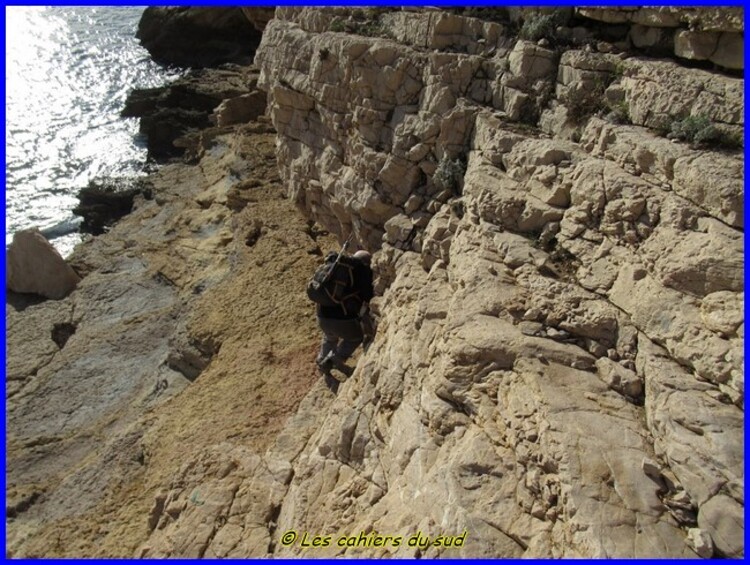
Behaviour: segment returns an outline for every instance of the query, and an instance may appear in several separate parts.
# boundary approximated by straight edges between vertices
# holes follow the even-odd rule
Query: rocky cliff
[[[32,295],[9,292],[6,303],[7,349],[6,381],[7,546],[8,556],[71,556],[132,557],[149,534],[154,500],[171,487],[180,468],[207,456],[203,451],[224,444],[241,446],[245,453],[263,453],[312,386],[326,391],[311,361],[317,349],[317,335],[310,305],[302,289],[324,252],[336,245],[335,239],[306,220],[284,197],[274,157],[275,134],[268,120],[256,113],[258,73],[249,69],[223,68],[180,81],[157,99],[184,102],[224,92],[226,99],[212,116],[218,126],[178,136],[191,164],[171,160],[143,181],[144,194],[135,197],[133,211],[103,235],[87,239],[68,260],[82,278],[65,299],[42,301]],[[172,115],[167,115],[164,130],[174,134]],[[153,117],[165,108],[142,108]]]
[[[88,273],[69,299],[8,310],[10,350],[40,326],[51,336],[62,319],[75,331],[63,345],[38,341],[39,352],[13,368],[14,389],[9,394],[10,539],[13,553],[234,557],[257,556],[687,557],[744,555],[744,492],[743,79],[735,75],[742,32],[742,10],[684,9],[531,10],[332,10],[280,8],[266,24],[256,58],[258,87],[266,92],[280,178],[274,180],[270,135],[262,121],[213,129],[192,140],[196,165],[164,167],[154,179],[157,195],[78,255],[78,270]],[[349,379],[333,397],[312,374],[316,332],[302,288],[327,240],[322,228],[376,253],[378,334]],[[307,219],[294,215],[278,197],[281,187]],[[50,398],[69,399],[75,389],[75,405],[51,405]],[[83,519],[65,515],[73,503]]]

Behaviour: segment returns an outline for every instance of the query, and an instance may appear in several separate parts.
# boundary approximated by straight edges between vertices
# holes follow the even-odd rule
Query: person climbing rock
[[[327,384],[335,393],[338,387],[339,378],[332,372],[334,368],[347,376],[352,372],[345,362],[365,339],[372,340],[373,327],[369,315],[369,302],[373,297],[373,273],[370,267],[371,255],[362,249],[351,256],[345,254],[347,243],[340,253],[330,252],[324,264],[318,269],[308,287],[308,295],[317,305],[316,310],[318,323],[323,336],[316,362],[324,376]]]

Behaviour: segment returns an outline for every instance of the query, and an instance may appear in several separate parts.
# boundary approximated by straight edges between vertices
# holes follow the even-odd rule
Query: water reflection
[[[175,78],[178,73],[160,68],[152,62],[134,38],[142,8],[107,7],[94,8],[10,6],[6,8],[6,245],[14,231],[31,226],[47,227],[73,218],[70,210],[78,203],[74,193],[94,178],[105,176],[131,176],[140,174],[146,152],[142,144],[136,144],[137,120],[120,118],[119,113],[131,88],[157,86]],[[70,238],[66,238],[63,251],[71,250]],[[63,240],[52,240],[59,249]]]

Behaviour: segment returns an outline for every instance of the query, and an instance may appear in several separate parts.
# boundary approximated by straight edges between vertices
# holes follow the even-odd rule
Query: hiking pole
[[[344,254],[346,251],[353,236],[353,231],[345,241],[333,265],[332,270],[338,264],[341,258]]]
[[[340,253],[340,255],[343,254],[348,247],[353,237],[353,231],[345,241],[342,247],[342,249]]]

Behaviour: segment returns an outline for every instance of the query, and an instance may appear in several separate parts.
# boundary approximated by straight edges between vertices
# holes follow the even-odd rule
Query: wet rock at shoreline
[[[134,199],[138,194],[149,200],[152,196],[152,190],[146,181],[135,179],[107,179],[107,180],[91,182],[88,187],[81,189],[78,195],[79,203],[72,212],[84,218],[79,229],[83,232],[98,235],[102,234],[106,229],[132,210]]]

